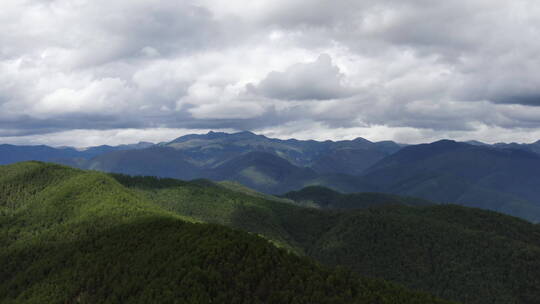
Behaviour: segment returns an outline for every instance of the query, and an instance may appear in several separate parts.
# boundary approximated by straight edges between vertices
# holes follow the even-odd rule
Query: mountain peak
[[[245,131],[241,131],[233,134],[242,135],[256,135],[256,134],[250,131],[244,130]]]
[[[466,141],[464,142],[471,145],[480,146],[488,146],[488,144],[482,142],[477,140],[468,140],[470,141]]]
[[[223,132],[218,132],[210,131],[205,135],[200,135],[198,136],[207,139],[213,139],[225,137],[231,135],[231,134]]]
[[[235,133],[229,135],[236,137],[249,138],[256,138],[265,137],[262,135],[258,135],[250,131],[242,131]]]
[[[175,143],[180,143],[195,139],[214,139],[226,136],[231,134],[220,132],[209,131],[208,133],[204,134],[190,134],[184,135],[173,140],[168,143],[168,144]]]
[[[360,137],[356,137],[356,138],[352,140],[353,142],[362,143],[372,143],[372,142],[364,138]]]
[[[460,142],[458,142],[454,140],[444,139],[429,143],[431,144],[427,144],[432,147],[444,148],[459,147],[469,146],[471,145],[466,143]],[[421,146],[423,145],[418,145]]]
[[[454,140],[446,139],[442,139],[437,141],[432,142],[432,144],[453,144],[458,143]]]

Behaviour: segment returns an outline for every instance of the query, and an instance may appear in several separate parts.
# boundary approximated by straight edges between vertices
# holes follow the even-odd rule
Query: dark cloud
[[[502,95],[500,96],[496,96],[493,100],[494,102],[506,104],[518,104],[523,105],[540,106],[540,92],[537,93],[539,94],[527,95],[514,95],[506,96]]]

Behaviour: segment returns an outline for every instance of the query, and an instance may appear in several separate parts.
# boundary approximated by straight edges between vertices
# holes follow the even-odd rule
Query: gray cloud
[[[528,94],[523,94],[521,95],[511,95],[507,96],[501,95],[502,96],[497,96],[492,100],[497,103],[514,104],[529,105],[540,106],[540,94],[526,95]]]
[[[139,57],[172,56],[218,46],[231,42],[235,35],[229,35],[227,30],[228,22],[219,23],[214,20],[211,13],[205,8],[192,3],[178,2],[128,0],[112,1],[101,0],[76,2],[63,0],[47,1],[27,1],[9,0],[0,17],[4,30],[0,38],[1,51],[2,57],[16,58],[21,55],[60,56],[62,63],[77,67],[89,67],[114,61],[131,59]]]
[[[94,130],[108,134],[114,130],[247,129],[274,134],[323,134],[334,139],[357,132],[373,139],[395,138],[416,141],[423,136],[427,139],[448,136],[498,141],[516,136],[514,141],[529,140],[528,134],[540,134],[540,55],[540,7],[532,0],[485,0],[438,2],[425,0],[341,1],[281,0],[261,2],[229,1],[225,3],[209,0],[170,2],[159,0],[80,1],[58,0],[40,1],[5,0],[0,15],[0,137],[54,136],[75,130]]]

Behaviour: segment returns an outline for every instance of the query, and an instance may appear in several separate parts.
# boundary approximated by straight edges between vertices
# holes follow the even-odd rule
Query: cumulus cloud
[[[254,93],[258,93],[270,98],[290,100],[321,100],[334,99],[346,97],[352,95],[352,90],[343,85],[343,81],[344,75],[340,72],[339,68],[332,64],[332,60],[330,56],[326,54],[321,54],[316,61],[307,63],[299,63],[287,68],[284,72],[271,71],[256,87],[250,84],[248,88]]]
[[[121,130],[167,130],[248,129],[281,136],[310,134],[315,138],[338,138],[365,136],[371,139],[394,139],[413,142],[445,137],[460,139],[473,138],[488,141],[529,141],[540,132],[540,55],[540,8],[534,0],[462,0],[439,2],[421,0],[313,1],[309,0],[241,1],[215,1],[209,0],[170,2],[159,0],[77,1],[61,0],[4,0],[0,12],[0,136],[5,141],[43,140],[76,131],[97,134]]]
[[[104,112],[111,113],[118,112],[117,108],[122,108],[123,104],[116,102],[119,100],[123,101],[127,100],[126,95],[130,94],[129,89],[125,87],[125,82],[119,79],[109,78],[105,78],[88,83],[89,85],[78,90],[67,88],[61,88],[57,89],[43,97],[40,101],[35,104],[32,110],[38,116],[42,115],[46,116],[51,114],[58,115],[73,113],[87,113],[91,114]]]

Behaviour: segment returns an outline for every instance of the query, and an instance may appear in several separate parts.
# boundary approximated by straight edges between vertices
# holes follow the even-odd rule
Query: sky
[[[540,139],[540,5],[537,0],[462,0],[444,1],[422,0],[250,0],[203,0],[197,1],[135,0],[3,0],[0,12],[0,143],[83,146],[169,140],[188,133],[204,133],[210,130],[231,132],[244,130],[279,138],[335,140],[363,137],[373,141],[392,140],[404,143],[429,142],[443,138],[495,142],[533,142]]]

